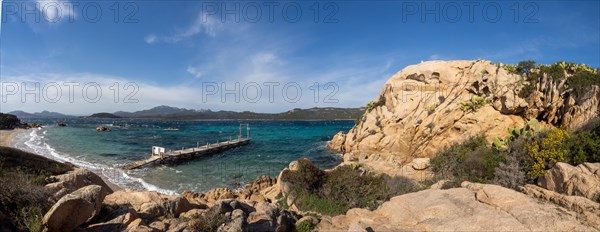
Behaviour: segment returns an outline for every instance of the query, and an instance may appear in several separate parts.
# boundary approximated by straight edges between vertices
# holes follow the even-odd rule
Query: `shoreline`
[[[14,138],[17,134],[26,130],[28,129],[15,128],[17,129],[5,130],[0,130],[0,146],[13,147],[15,147],[11,145]]]
[[[20,133],[24,133],[31,130],[32,129],[27,129],[15,128],[17,129],[7,130],[0,130],[0,146],[13,147],[11,148],[19,149],[13,143],[13,141],[16,135]],[[121,190],[125,189],[112,182],[105,176],[101,173],[99,173],[93,172],[100,177],[113,192]],[[85,168],[72,164],[74,166],[78,168],[85,169]],[[42,156],[34,152],[29,152],[31,153],[40,156]]]

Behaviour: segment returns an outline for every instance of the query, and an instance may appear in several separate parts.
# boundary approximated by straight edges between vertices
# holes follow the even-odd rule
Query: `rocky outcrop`
[[[544,74],[541,79],[534,87],[533,93],[524,100],[528,103],[525,109],[524,116],[528,118],[538,118],[555,125],[559,125],[564,127],[575,128],[582,126],[591,119],[598,117],[600,108],[600,86],[595,85],[591,86],[584,91],[577,93],[572,89],[566,88],[566,79],[556,80]]]
[[[358,155],[354,153],[348,153],[344,155],[344,161],[346,164],[353,163],[359,163],[368,170],[376,171],[378,173],[383,173],[389,176],[401,176],[418,181],[422,181],[430,178],[433,176],[433,172],[429,168],[430,164],[429,163],[430,158],[416,158],[404,164],[398,156],[394,156],[377,154],[362,154]]]
[[[522,188],[522,192],[532,197],[544,200],[544,201],[553,203],[572,211],[576,212],[580,215],[577,215],[593,227],[595,224],[600,231],[600,204],[584,197],[578,196],[569,196],[558,193],[542,188],[538,186],[528,184]]]
[[[578,217],[577,213],[549,203],[541,202],[526,195],[513,190],[494,185],[478,184],[464,182],[461,188],[454,188],[445,190],[433,189],[416,192],[398,196],[383,204],[377,209],[373,211],[357,208],[349,210],[346,214],[329,218],[323,218],[319,226],[321,231],[350,231],[349,229],[365,231],[482,231],[591,231],[595,230],[587,220]]]
[[[75,169],[64,174],[55,176],[52,176],[48,178],[52,183],[47,184],[45,187],[54,193],[54,198],[59,199],[63,196],[76,190],[89,185],[96,185],[101,186],[104,196],[113,193],[111,189],[99,176],[92,172],[85,169],[79,168],[75,168]]]
[[[96,129],[96,131],[101,132],[106,131],[110,131],[110,129],[106,127],[101,125],[102,126],[98,126]]]
[[[255,180],[244,188],[233,191],[228,188],[215,188],[203,193],[196,193],[187,191],[183,193],[183,197],[187,199],[189,202],[211,206],[216,202],[220,200],[229,199],[251,200],[258,202],[272,202],[271,200],[274,196],[273,192],[279,193],[272,187],[276,186],[277,180],[267,176],[260,176]]]
[[[483,60],[458,60],[454,61],[431,61],[409,66],[392,76],[385,84],[382,90],[375,100],[369,104],[363,117],[347,134],[339,133],[329,142],[328,147],[335,152],[342,153],[393,156],[398,157],[398,165],[402,165],[416,158],[433,156],[443,148],[455,143],[459,143],[470,137],[484,133],[490,142],[497,137],[504,137],[507,133],[507,128],[523,126],[528,119],[537,118],[543,122],[566,127],[575,127],[598,115],[600,100],[600,88],[594,86],[584,94],[577,96],[568,90],[563,90],[564,83],[558,83],[546,78],[536,85],[533,92],[526,99],[519,97],[519,91],[524,87],[520,76],[509,73],[499,65]],[[465,107],[474,102],[483,103],[481,107]]]
[[[95,185],[89,185],[64,196],[57,202],[56,202],[45,215],[43,219],[43,223],[46,231],[71,231],[83,223],[87,222],[95,216],[99,214],[105,194],[101,186]]]
[[[130,208],[119,208],[107,214],[96,220],[100,222],[98,222],[90,225],[85,228],[82,228],[78,231],[121,231],[125,230],[128,226],[138,219],[140,218],[136,211]]]
[[[204,206],[191,204],[186,198],[177,196],[167,195],[152,191],[126,190],[120,190],[106,196],[103,203],[108,206],[117,207],[131,206],[141,217],[149,218],[153,218],[168,215],[173,215],[177,217],[182,213],[190,210],[194,208],[200,208]]]
[[[575,167],[563,162],[558,162],[549,170],[548,170],[544,176],[538,179],[538,185],[549,190],[568,195],[582,196],[588,198],[588,199],[599,200],[600,196],[600,163],[587,163],[581,164]]]

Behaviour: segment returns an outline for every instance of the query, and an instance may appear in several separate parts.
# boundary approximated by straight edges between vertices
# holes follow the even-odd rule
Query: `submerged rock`
[[[105,131],[110,131],[110,129],[104,126],[98,126],[96,129],[96,131],[102,132]]]

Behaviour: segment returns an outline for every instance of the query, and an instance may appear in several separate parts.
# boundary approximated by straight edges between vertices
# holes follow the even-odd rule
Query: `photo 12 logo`
[[[13,21],[19,21],[23,23],[39,23],[43,22],[50,23],[58,23],[67,22],[72,23],[79,19],[89,23],[96,23],[104,19],[109,19],[116,23],[139,23],[139,7],[136,2],[110,1],[83,1],[79,2],[69,1],[43,0],[37,0],[35,1],[4,1],[2,4],[2,23],[7,23]]]
[[[228,22],[232,22],[236,23],[243,22],[247,23],[268,22],[272,23],[280,19],[288,23],[295,23],[305,19],[310,19],[315,23],[338,23],[339,21],[337,17],[340,7],[336,2],[306,1],[286,1],[288,2],[274,1],[259,2],[251,1],[203,1],[201,4],[201,9],[203,13],[202,22],[208,22],[209,18],[216,18],[223,23]]]
[[[223,103],[239,103],[243,101],[245,103],[254,103],[263,102],[274,103],[281,100],[288,103],[298,103],[306,92],[300,84],[296,82],[289,82],[285,83],[277,82],[265,82],[260,84],[256,82],[249,82],[243,84],[239,82],[228,83],[224,82],[219,83],[215,82],[202,82],[202,102],[206,104],[210,100],[217,100]],[[338,84],[334,82],[330,82],[323,84],[316,82],[307,88],[314,103],[340,103],[336,96],[339,90]]]
[[[104,88],[99,84],[95,82],[80,83],[78,82],[50,82],[43,84],[36,82],[1,82],[0,94],[2,98],[2,103],[6,103],[10,100],[17,100],[23,103],[39,103],[42,101],[49,103],[55,103],[64,102],[73,103],[77,100],[81,99],[85,102],[90,103],[96,103],[102,100],[105,93],[110,93],[112,99],[114,103],[137,103],[140,101],[135,97],[139,90],[139,86],[133,82],[129,82],[122,84],[116,81],[109,86]]]
[[[455,23],[466,20],[471,23],[481,20],[488,23],[496,23],[504,19],[510,19],[515,23],[539,23],[538,19],[539,5],[534,2],[495,2],[497,1],[481,2],[471,1],[467,2],[445,1],[402,1],[401,6],[402,22],[405,23],[412,21],[419,21],[422,23],[442,22],[447,23]]]

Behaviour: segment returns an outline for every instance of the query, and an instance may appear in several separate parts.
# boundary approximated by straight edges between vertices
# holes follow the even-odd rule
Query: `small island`
[[[102,113],[95,113],[91,115],[86,117],[87,118],[124,118],[120,116],[119,116],[109,113],[104,112]]]

